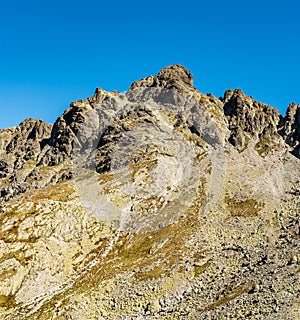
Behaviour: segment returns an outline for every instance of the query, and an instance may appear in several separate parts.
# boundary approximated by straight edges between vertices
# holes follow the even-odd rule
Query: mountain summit
[[[38,319],[269,319],[300,319],[299,253],[300,135],[299,105],[291,103],[284,117],[277,110],[246,95],[239,89],[227,90],[222,98],[199,92],[193,85],[193,75],[181,65],[173,65],[163,69],[156,75],[134,82],[126,93],[108,92],[98,88],[92,97],[71,103],[69,108],[51,125],[40,120],[26,119],[19,126],[0,130],[0,318],[5,320]]]

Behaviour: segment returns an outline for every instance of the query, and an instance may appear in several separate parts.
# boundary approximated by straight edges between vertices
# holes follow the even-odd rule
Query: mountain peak
[[[169,89],[174,87],[180,89],[184,86],[189,86],[193,87],[193,81],[194,79],[192,73],[185,68],[179,64],[174,64],[176,65],[171,65],[164,68],[155,76],[150,76],[134,82],[130,88],[143,87],[160,87]]]
[[[177,81],[181,81],[189,85],[193,86],[193,81],[194,79],[192,73],[180,64],[175,64],[177,65],[171,65],[164,68],[158,73],[157,78],[161,80],[162,81],[173,82]]]

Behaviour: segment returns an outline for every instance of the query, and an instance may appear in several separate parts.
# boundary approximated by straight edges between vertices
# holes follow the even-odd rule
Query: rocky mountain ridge
[[[134,82],[126,93],[108,92],[98,89],[92,97],[74,102],[52,126],[40,120],[26,119],[18,127],[0,130],[0,319],[263,319],[300,319],[299,291],[299,277],[300,260],[299,247],[299,207],[300,173],[299,148],[300,134],[299,111],[300,105],[290,104],[284,117],[277,110],[246,95],[239,89],[226,91],[223,97],[219,99],[210,94],[202,94],[194,87],[192,74],[179,64],[163,68],[157,75]]]
[[[193,77],[191,73],[179,65],[164,68],[157,76],[152,76],[133,83],[126,95],[130,98],[135,88],[161,88],[169,90],[178,90],[185,91],[189,94],[195,94],[203,100],[207,99],[226,121],[226,126],[230,133],[227,139],[239,152],[245,150],[250,140],[256,140],[255,148],[262,157],[275,149],[287,147],[296,157],[300,157],[299,152],[300,130],[300,106],[293,103],[289,105],[285,116],[281,116],[277,109],[256,101],[251,97],[246,95],[239,89],[227,90],[222,98],[218,99],[211,95],[199,94],[193,86]],[[15,128],[5,129],[0,130],[1,142],[1,153],[0,174],[1,178],[9,178],[11,182],[15,181],[14,172],[23,168],[28,160],[34,161],[36,165],[27,177],[23,177],[22,183],[13,185],[14,191],[11,186],[1,189],[1,198],[8,200],[16,194],[24,191],[33,186],[32,184],[26,184],[26,179],[36,179],[37,168],[44,166],[58,166],[72,158],[73,144],[79,142],[76,137],[80,125],[84,120],[90,110],[105,100],[111,100],[114,94],[118,97],[119,93],[109,93],[98,88],[93,96],[84,101],[80,100],[72,103],[68,109],[56,121],[53,126],[42,121],[28,118]],[[71,175],[63,172],[61,176],[52,177],[55,182],[65,178]],[[137,97],[142,100],[146,98]]]

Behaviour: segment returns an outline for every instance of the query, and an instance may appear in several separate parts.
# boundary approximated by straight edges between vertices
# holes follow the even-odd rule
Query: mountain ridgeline
[[[193,77],[191,73],[179,64],[162,69],[158,76],[153,76],[134,82],[125,95],[134,100],[143,97],[134,97],[136,88],[146,89],[151,88],[155,89],[159,88],[171,92],[178,92],[182,94],[200,97],[199,103],[205,108],[206,102],[212,110],[207,112],[214,118],[214,111],[218,113],[218,117],[222,117],[228,131],[226,142],[231,144],[240,152],[246,149],[251,140],[254,144],[254,148],[262,158],[279,149],[289,150],[293,155],[299,158],[300,126],[300,106],[293,103],[289,105],[285,116],[281,116],[276,109],[266,104],[255,101],[252,97],[246,95],[239,89],[227,90],[222,98],[217,99],[211,94],[206,95],[198,92],[193,86]],[[10,199],[19,193],[31,188],[40,187],[72,176],[63,170],[47,179],[40,176],[40,167],[61,165],[72,158],[73,144],[78,144],[83,147],[77,137],[80,126],[89,115],[90,110],[103,103],[108,104],[116,97],[124,95],[116,92],[110,93],[97,88],[95,94],[87,99],[71,103],[70,108],[51,125],[39,120],[29,118],[25,120],[17,127],[6,129],[0,131],[1,140],[0,151],[1,156],[0,173],[0,178],[8,178],[11,182],[8,186],[1,189],[1,199],[5,201]],[[34,169],[28,171],[28,175],[18,175],[19,169],[24,168],[29,160],[35,163]]]

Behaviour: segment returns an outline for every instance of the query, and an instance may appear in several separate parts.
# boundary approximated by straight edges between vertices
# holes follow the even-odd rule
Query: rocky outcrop
[[[279,131],[282,136],[287,144],[292,147],[292,153],[299,158],[300,156],[299,150],[300,132],[300,105],[296,105],[295,103],[291,103],[287,109],[285,117],[282,117],[282,118],[279,125]]]
[[[255,148],[260,154],[264,156],[268,153],[284,145],[282,138],[278,132],[278,126],[280,119],[280,115],[277,110],[265,104],[257,102],[251,97],[245,95],[239,88],[235,90],[229,90],[225,92],[223,100],[224,104],[224,113],[228,120],[229,126],[231,133],[228,141],[240,151],[245,150],[251,140],[255,141]]]
[[[89,113],[97,104],[101,104],[102,102],[107,96],[106,92],[98,88],[95,92],[94,96],[90,97],[84,101],[80,100],[76,102],[71,103],[70,108],[65,111],[63,115],[58,118],[53,126],[50,139],[45,147],[44,154],[40,162],[40,164],[52,166],[58,165],[71,158],[72,152],[74,145],[80,144],[76,136],[80,127]]]
[[[231,133],[228,141],[240,151],[245,150],[252,139],[256,142],[255,148],[261,156],[263,156],[280,148],[284,147],[285,144],[292,148],[289,148],[293,155],[299,158],[300,124],[300,110],[298,105],[291,103],[288,108],[285,116],[281,116],[277,110],[265,104],[256,101],[251,97],[245,95],[240,89],[226,91],[222,100],[224,103],[224,113],[228,120],[229,126]]]
[[[39,120],[26,119],[18,127],[0,130],[0,318],[5,320],[92,319],[300,319],[299,252],[299,221],[300,167],[299,152],[300,130],[299,106],[291,103],[285,116],[281,116],[277,110],[246,95],[239,89],[226,91],[222,99],[199,92],[193,85],[193,75],[179,64],[162,69],[157,75],[134,82],[126,93],[108,92],[98,89],[92,97],[74,102],[52,126]]]
[[[16,159],[22,162],[29,160],[37,160],[40,153],[46,141],[50,136],[52,125],[49,125],[44,122],[40,120],[35,120],[30,118],[25,120],[17,127],[9,132],[8,130],[1,131],[1,136],[3,136],[1,152],[2,155],[14,155]],[[19,169],[22,164],[18,164],[13,169]]]
[[[37,164],[41,155],[42,150],[48,139],[49,139],[52,126],[40,120],[26,119],[16,128],[0,131],[1,145],[1,155],[0,175],[2,179],[6,179],[0,185],[1,200],[7,200],[22,192],[26,191],[30,187],[30,183],[25,181]]]
[[[170,89],[175,88],[179,90],[183,90],[187,87],[193,87],[193,81],[194,79],[192,74],[186,69],[181,65],[172,65],[163,69],[155,76],[150,76],[141,80],[137,81],[132,84],[131,89],[139,87],[159,87],[165,89]]]
[[[83,147],[82,142],[77,139],[77,132],[92,108],[101,103],[106,97],[106,92],[98,88],[93,96],[85,100],[81,100],[71,103],[70,108],[65,111],[63,115],[59,117],[53,125],[34,119],[26,119],[15,128],[0,131],[1,144],[0,153],[1,157],[0,168],[0,177],[7,179],[0,187],[1,199],[5,201],[32,188],[39,188],[50,183],[55,183],[63,179],[68,179],[72,176],[66,165],[71,159],[74,145]],[[46,175],[44,172],[44,167],[50,167]],[[60,166],[59,173],[57,171]]]

